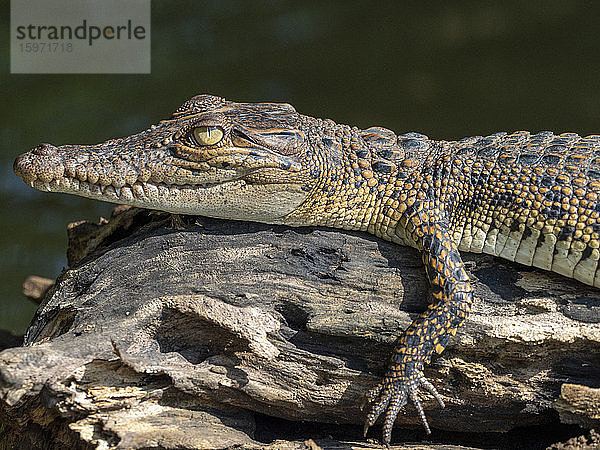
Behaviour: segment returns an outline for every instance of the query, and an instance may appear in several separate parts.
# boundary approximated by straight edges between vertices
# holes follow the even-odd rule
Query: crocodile
[[[444,407],[442,398],[423,374],[424,365],[443,350],[470,313],[474,293],[459,251],[481,252],[555,272],[593,286],[600,286],[600,198],[600,135],[581,137],[575,133],[527,132],[498,133],[455,140],[434,140],[414,131],[398,135],[382,126],[361,129],[299,114],[291,105],[280,103],[238,103],[210,95],[198,95],[185,102],[168,118],[135,135],[94,145],[40,145],[15,159],[14,170],[28,185],[41,190],[74,194],[100,200],[177,213],[296,226],[322,226],[365,231],[399,244],[419,249],[431,290],[431,304],[400,336],[383,379],[365,395],[368,402],[364,433],[383,415],[383,442],[388,444],[398,411],[411,400],[428,434],[430,429],[418,396],[423,388]]]

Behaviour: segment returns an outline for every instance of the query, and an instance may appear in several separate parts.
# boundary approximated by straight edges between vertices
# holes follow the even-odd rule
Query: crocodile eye
[[[224,136],[224,132],[222,128],[218,126],[200,126],[193,129],[193,138],[197,144],[203,146],[207,146],[214,145],[218,143],[222,140]]]

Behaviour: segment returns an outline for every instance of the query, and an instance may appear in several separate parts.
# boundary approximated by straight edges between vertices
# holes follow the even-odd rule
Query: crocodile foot
[[[409,371],[396,371],[392,369],[383,379],[380,383],[369,391],[366,395],[368,402],[372,405],[366,419],[364,429],[364,435],[366,436],[368,430],[376,421],[381,414],[385,411],[385,416],[383,430],[383,443],[387,445],[390,443],[392,429],[398,413],[401,408],[406,404],[409,398],[412,402],[417,410],[421,419],[427,434],[431,433],[423,408],[418,397],[418,391],[421,387],[431,393],[443,409],[445,405],[440,395],[435,388],[424,376],[421,370],[413,368],[412,373],[405,373]]]

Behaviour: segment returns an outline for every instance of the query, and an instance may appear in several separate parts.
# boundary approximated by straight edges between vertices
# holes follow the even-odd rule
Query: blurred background
[[[33,191],[11,172],[14,157],[40,143],[93,143],[134,133],[171,114],[182,102],[198,93],[211,93],[238,101],[283,101],[292,103],[299,112],[361,127],[380,125],[399,132],[418,131],[434,138],[450,139],[519,129],[569,131],[585,134],[600,133],[600,3],[570,0],[426,2],[370,1],[256,1],[242,0],[152,1],[152,73],[148,75],[9,75],[9,1],[1,0],[0,29],[1,150],[0,155],[0,327],[18,334],[26,329],[35,308],[21,293],[21,283],[30,274],[55,278],[66,265],[66,225],[70,222],[110,215],[113,205],[71,196]]]

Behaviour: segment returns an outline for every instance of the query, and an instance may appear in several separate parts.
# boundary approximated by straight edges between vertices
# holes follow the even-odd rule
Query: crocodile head
[[[200,95],[189,100],[176,110],[170,119],[162,121],[142,132],[122,139],[113,139],[97,145],[66,145],[57,147],[49,144],[42,144],[17,158],[13,170],[27,183],[40,190],[69,193],[105,201],[177,213],[202,215],[221,218],[250,220],[278,223],[302,203],[317,181],[307,156],[308,141],[302,127],[303,118],[288,104],[261,103],[257,104],[235,103],[211,95]]]

